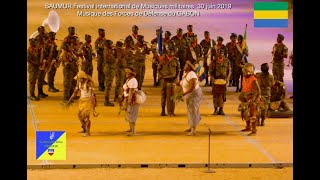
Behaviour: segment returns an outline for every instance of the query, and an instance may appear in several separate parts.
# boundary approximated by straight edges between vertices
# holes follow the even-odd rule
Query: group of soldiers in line
[[[204,31],[204,38],[199,44],[197,36],[193,31],[193,26],[188,24],[186,33],[180,28],[177,29],[176,34],[172,37],[171,31],[165,31],[163,40],[162,41],[163,51],[160,55],[157,50],[157,46],[160,29],[156,29],[156,37],[150,41],[151,47],[147,47],[149,43],[144,40],[144,36],[138,33],[139,29],[135,24],[132,28],[132,34],[126,37],[123,43],[120,39],[114,46],[113,42],[105,37],[105,30],[101,28],[98,29],[99,36],[94,43],[94,49],[91,43],[91,35],[85,34],[85,42],[80,42],[74,27],[68,27],[69,34],[65,37],[59,50],[55,41],[55,32],[46,32],[43,26],[38,27],[38,36],[29,39],[30,46],[28,50],[28,65],[30,92],[30,100],[37,100],[49,96],[43,92],[44,79],[47,73],[48,79],[49,92],[58,92],[59,90],[54,87],[54,78],[57,69],[62,63],[63,69],[63,84],[64,88],[63,98],[64,102],[68,102],[75,88],[76,82],[74,78],[80,69],[92,77],[93,71],[93,59],[97,59],[97,70],[99,87],[99,91],[104,91],[105,99],[104,106],[115,106],[110,100],[110,93],[114,77],[116,82],[115,91],[114,102],[120,102],[122,94],[122,86],[125,81],[125,68],[134,68],[136,73],[136,78],[138,82],[138,89],[141,90],[145,76],[147,55],[152,54],[152,63],[154,86],[161,85],[161,105],[162,109],[160,115],[165,116],[165,108],[167,105],[167,112],[169,116],[174,116],[174,100],[173,98],[175,84],[181,80],[184,72],[184,67],[187,60],[194,64],[200,64],[204,67],[205,77],[205,86],[212,86],[214,109],[214,114],[224,115],[223,106],[226,101],[226,86],[236,86],[236,92],[241,92],[242,82],[243,68],[246,63],[245,58],[248,54],[248,50],[243,41],[243,36],[231,33],[229,42],[225,45],[223,43],[224,39],[219,35],[216,41],[210,38],[210,32]],[[288,52],[287,47],[283,44],[284,36],[278,33],[277,42],[272,49],[273,61],[272,59],[273,67],[272,71],[275,80],[283,86],[284,66],[284,58],[287,58]],[[222,86],[214,81],[222,78],[227,83]],[[271,93],[264,93],[265,85],[261,85],[262,94],[267,94],[269,98]],[[35,86],[38,82],[38,96],[35,96]],[[262,76],[260,77],[263,79],[269,79]],[[268,91],[272,86],[268,86]]]

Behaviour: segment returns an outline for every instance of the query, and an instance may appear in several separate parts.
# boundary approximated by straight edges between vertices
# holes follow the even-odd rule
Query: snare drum
[[[273,110],[278,110],[280,106],[280,101],[274,101],[276,102],[271,102],[270,105],[270,109]]]
[[[216,93],[221,94],[226,93],[227,88],[226,85],[226,80],[222,79],[215,79],[213,83],[214,84],[213,87],[213,92]]]

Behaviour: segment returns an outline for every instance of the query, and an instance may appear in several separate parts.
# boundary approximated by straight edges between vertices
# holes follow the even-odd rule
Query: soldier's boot
[[[29,96],[30,100],[35,101],[39,101],[40,99],[40,98],[35,96],[34,92],[30,92],[30,98]]]
[[[48,95],[44,93],[42,87],[38,87],[38,97],[41,98],[46,98]]]
[[[205,86],[204,84],[205,87],[209,86],[208,79],[208,77],[206,77],[205,80]]]
[[[228,87],[232,87],[232,80],[229,80],[229,84]]]
[[[248,136],[252,136],[256,135],[257,130],[256,127],[256,122],[255,121],[251,123],[252,125],[252,132],[248,134]]]
[[[240,130],[243,132],[252,130],[251,129],[250,126],[250,121],[246,121],[246,125],[245,129]]]
[[[225,115],[224,110],[223,112],[223,107],[220,107],[219,110],[218,114],[221,115]]]
[[[217,115],[218,113],[218,108],[216,107],[214,107],[214,111],[213,115]]]
[[[236,89],[235,93],[236,92],[240,92],[239,86],[237,84]]]
[[[265,125],[265,121],[264,117],[261,121],[260,125],[263,126]]]
[[[59,90],[55,88],[53,84],[49,84],[48,91],[51,92],[59,92]]]
[[[166,116],[165,111],[165,106],[162,106],[162,110],[160,116]]]
[[[114,106],[114,103],[111,103],[109,100],[109,96],[105,96],[105,99],[104,106]]]
[[[129,123],[129,126],[130,128],[124,132],[131,132],[132,130],[132,125],[133,124]]]

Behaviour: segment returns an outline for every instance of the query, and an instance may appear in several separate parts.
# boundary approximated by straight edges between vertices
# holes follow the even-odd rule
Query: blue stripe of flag
[[[288,27],[288,19],[254,19],[254,27],[262,28],[266,27],[267,28],[284,28]]]

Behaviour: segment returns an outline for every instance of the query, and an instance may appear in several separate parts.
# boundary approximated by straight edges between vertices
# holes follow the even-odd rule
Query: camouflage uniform
[[[81,70],[92,77],[93,73],[93,66],[92,62],[94,54],[93,49],[91,43],[91,36],[89,35],[85,35],[86,42],[83,45],[81,49],[81,50],[83,53],[84,61],[82,63]]]
[[[174,95],[174,87],[178,77],[180,69],[179,61],[172,55],[172,56],[165,55],[164,60],[161,61],[158,67],[159,77],[160,82],[161,86],[161,103],[162,109],[161,116],[165,116],[165,107],[167,103],[167,111],[169,116],[174,116],[175,104],[173,97]],[[174,47],[171,47],[172,50],[174,50]]]
[[[105,31],[104,29],[100,29],[98,30],[99,34],[99,36],[96,40],[95,43],[95,47],[97,58],[97,65],[98,77],[99,87],[99,91],[104,91],[105,89],[104,83],[105,81],[105,76],[103,71],[104,65],[103,67],[104,59],[103,55],[104,49],[104,44],[106,40],[104,36]],[[103,34],[102,37],[100,34]]]
[[[288,49],[285,44],[282,43],[283,38],[284,39],[283,35],[279,34],[278,37],[278,38],[282,39],[280,43],[276,43],[273,47],[273,52],[272,50],[273,57],[272,61],[273,65],[272,72],[274,76],[275,80],[280,80],[278,81],[285,82],[283,81],[284,73],[284,58],[287,58],[288,54]]]
[[[56,74],[57,68],[56,69],[55,64],[56,62],[57,64],[59,52],[57,49],[57,44],[55,42],[55,32],[49,32],[49,38],[47,43],[51,52],[49,52],[50,56],[49,62],[55,61],[55,62],[51,67],[51,70],[47,73],[48,77],[48,86],[49,84],[48,91],[51,92],[58,92],[59,90],[54,87],[54,79]]]
[[[146,59],[146,55],[150,53],[149,49],[147,48],[146,44],[143,43],[143,36],[139,35],[137,38],[141,40],[139,41],[135,44],[135,51],[134,55],[135,59],[134,64],[134,68],[137,74],[136,74],[135,78],[137,79],[138,83],[138,89],[141,90],[143,83],[145,75],[146,65],[145,63]]]
[[[193,37],[197,35],[193,32],[193,26],[192,25],[188,25],[187,27],[187,31],[189,32],[184,33],[183,36],[187,41],[188,45],[190,45],[191,39]]]
[[[38,43],[37,46],[39,48],[40,56],[40,67],[42,67],[43,63],[46,63],[43,61],[47,61],[48,59],[50,49],[49,48],[46,42],[48,36],[43,36],[40,34],[35,37],[36,38]],[[43,86],[45,81],[45,77],[46,73],[44,69],[42,71],[40,68],[38,78],[38,95],[40,98],[44,98],[48,96],[48,95],[43,92]]]
[[[244,52],[240,52],[239,49],[241,49],[242,49],[242,43],[243,42],[239,43],[239,39],[243,38],[242,35],[238,35],[238,43],[236,45],[236,51],[234,56],[235,58],[234,66],[235,70],[234,69],[235,77],[236,92],[241,92],[242,82],[243,77],[242,68],[245,63],[243,57],[243,53],[249,54],[248,53],[248,49],[246,48],[242,50]],[[238,50],[237,45],[239,48]]]
[[[225,57],[224,56],[224,51],[219,51],[217,52],[221,54],[221,57],[217,56],[213,62],[209,65],[209,74],[212,80],[213,103],[214,105],[214,115],[218,114],[220,115],[224,115],[223,108],[226,101],[227,83],[223,86],[219,86],[219,90],[217,89],[218,87],[214,82],[214,80],[219,79],[223,79],[227,82],[230,77],[231,73],[231,65],[229,60]]]
[[[115,96],[114,102],[115,100],[115,102],[119,101],[120,97],[123,93],[122,92],[122,86],[125,82],[126,77],[125,76],[125,69],[127,66],[127,64],[125,60],[125,52],[123,48],[122,50],[123,43],[119,41],[116,44],[116,74],[115,72],[116,79]]]
[[[200,59],[202,57],[202,53],[201,46],[198,44],[197,44],[194,46],[192,46],[192,42],[189,47],[188,46],[185,52],[185,57],[186,57],[185,59],[190,61],[193,64],[197,63]],[[192,48],[195,53],[196,56],[195,59],[192,55]],[[194,42],[195,43],[197,42],[195,42],[196,37],[195,37],[190,40]]]
[[[282,109],[284,111],[289,111],[290,109],[288,105],[285,101],[286,93],[286,88],[284,83],[278,80],[275,80],[275,82],[273,86],[271,88],[271,96],[270,103],[280,101],[280,104],[279,109]]]
[[[212,48],[213,47],[215,43],[213,39],[207,38],[209,39],[203,39],[200,43],[201,48],[203,53],[204,61],[203,66],[205,70],[205,76],[206,74],[205,82],[206,80],[205,85],[206,86],[207,86],[212,83],[210,83],[208,78],[209,76],[208,72],[209,70],[209,63],[207,59],[209,55],[208,53],[209,53],[209,49],[211,49],[210,51],[211,52],[210,55],[211,57],[212,51],[211,47]],[[206,34],[210,33],[206,31],[205,34]],[[213,58],[209,57],[211,61],[211,59]]]
[[[263,72],[256,73],[257,80],[261,90],[261,106],[260,113],[258,113],[257,118],[258,121],[257,122],[258,125],[264,126],[264,122],[266,117],[267,117],[267,112],[269,108],[271,93],[271,87],[274,83],[274,76],[268,73],[269,68],[267,63],[265,63],[261,65],[261,69]],[[259,121],[261,117],[261,124],[259,124]],[[267,70],[264,70],[265,69]]]
[[[237,56],[236,58],[236,54],[238,51],[236,45],[236,41],[235,42],[231,42],[233,41],[226,43],[227,52],[227,56],[230,61],[232,70],[231,76],[229,84],[229,86],[236,86],[235,75],[235,69],[236,71],[235,63]],[[230,37],[230,39],[236,38],[235,39],[235,41],[237,37],[238,36],[234,33],[232,33]]]
[[[243,131],[250,131],[251,129],[251,133],[247,135],[255,135],[257,131],[256,126],[257,122],[256,124],[257,114],[259,109],[260,103],[260,98],[261,91],[257,79],[254,75],[254,65],[250,63],[246,63],[243,68],[243,74],[244,76],[242,84],[242,90],[240,94],[239,95],[239,99],[241,102],[239,109],[241,112],[242,119],[246,120],[246,125],[245,129],[240,130]]]
[[[158,37],[155,38],[151,40],[151,45],[155,48],[152,50],[153,56],[152,66],[153,72],[153,76],[154,82],[153,86],[157,86],[159,84],[158,71],[159,57],[156,51]],[[157,35],[159,31],[159,29],[157,29]]]
[[[64,90],[64,102],[68,101],[72,95],[76,86],[76,80],[73,78],[77,75],[78,71],[78,67],[77,63],[78,59],[76,46],[77,38],[76,36],[72,35],[68,35],[64,40],[63,45],[62,43],[62,48],[65,52],[62,57],[63,74],[64,78],[63,80]]]
[[[35,94],[35,86],[37,82],[39,73],[40,58],[40,54],[39,50],[36,46],[36,39],[34,38],[30,38],[29,41],[30,45],[27,51],[28,72],[29,76],[28,78],[29,84],[30,99],[38,101],[41,98],[36,97]]]
[[[179,78],[181,81],[184,71],[183,67],[184,68],[186,61],[185,52],[188,44],[186,38],[182,37],[182,29],[180,28],[177,29],[177,34],[179,33],[179,35],[176,35],[170,39],[174,41],[176,56],[178,58],[180,65],[180,73]],[[181,37],[180,35],[181,33]]]
[[[109,101],[110,93],[113,82],[116,72],[116,52],[112,47],[113,42],[110,40],[106,40],[103,54],[104,60],[104,65],[105,83],[105,100],[104,105],[107,106],[114,106],[114,104]]]

